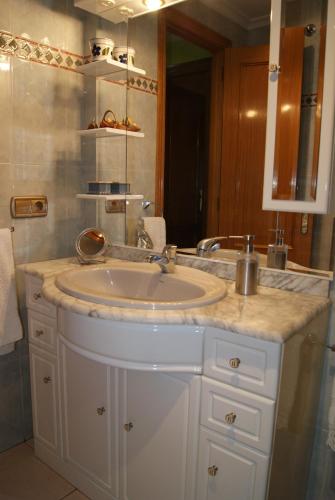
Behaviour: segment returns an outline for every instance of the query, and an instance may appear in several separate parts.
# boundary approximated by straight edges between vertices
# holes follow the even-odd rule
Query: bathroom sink
[[[57,287],[65,293],[83,300],[101,304],[122,307],[150,309],[176,309],[198,307],[213,303],[223,298],[227,292],[224,281],[202,271],[182,266],[175,266],[175,273],[162,274],[157,264],[125,262],[117,262],[110,264],[78,269],[64,272],[57,277],[56,282]]]

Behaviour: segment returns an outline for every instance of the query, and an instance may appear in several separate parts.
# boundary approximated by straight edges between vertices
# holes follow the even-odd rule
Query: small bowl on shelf
[[[93,38],[89,41],[91,53],[91,61],[99,61],[103,60],[112,59],[114,46],[115,45],[113,40],[105,37],[103,38]]]
[[[134,66],[135,62],[135,49],[131,47],[125,46],[119,46],[114,48],[113,53],[113,58],[117,61],[130,66]]]

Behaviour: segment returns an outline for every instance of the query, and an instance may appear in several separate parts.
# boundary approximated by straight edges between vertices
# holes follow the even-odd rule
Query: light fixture
[[[187,0],[74,0],[74,5],[82,9],[100,16],[116,24],[127,21],[127,19],[132,19],[158,10],[185,2]]]
[[[143,3],[147,9],[152,11],[160,9],[165,3],[165,1],[163,0],[143,0]]]

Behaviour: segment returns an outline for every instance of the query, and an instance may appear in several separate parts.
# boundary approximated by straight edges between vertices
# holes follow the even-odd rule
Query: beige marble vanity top
[[[240,296],[234,292],[234,282],[226,281],[228,289],[228,295],[217,303],[207,306],[189,309],[169,310],[143,310],[114,307],[87,302],[73,297],[62,292],[55,285],[55,276],[64,271],[78,268],[79,264],[75,258],[62,259],[21,265],[17,268],[26,273],[42,279],[44,281],[42,293],[46,299],[56,305],[80,314],[102,319],[146,323],[181,324],[194,324],[202,326],[211,326],[250,336],[281,343],[285,341],[322,311],[327,308],[330,302],[327,298],[259,286],[257,295],[246,297]],[[116,260],[111,258],[107,262],[106,266]]]

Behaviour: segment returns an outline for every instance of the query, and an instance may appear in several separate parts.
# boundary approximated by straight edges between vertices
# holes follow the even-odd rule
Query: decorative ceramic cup
[[[119,46],[114,48],[113,53],[113,58],[119,62],[132,66],[134,65],[135,53],[135,49],[131,47],[123,46]]]
[[[114,40],[107,38],[94,38],[89,41],[91,52],[91,57],[92,61],[96,61],[108,59],[112,58],[113,51],[114,45]]]

